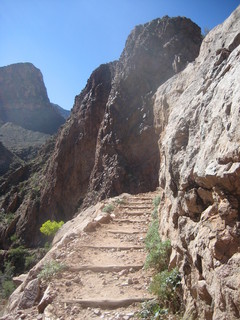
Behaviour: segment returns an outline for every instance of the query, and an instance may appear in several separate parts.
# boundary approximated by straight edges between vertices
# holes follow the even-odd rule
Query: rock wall
[[[239,126],[240,87],[239,83],[240,75],[240,7],[234,12],[223,24],[213,29],[205,38],[201,47],[199,57],[182,72],[172,78],[159,88],[155,96],[154,106],[155,126],[159,136],[160,161],[159,180],[162,196],[162,206],[160,212],[160,230],[163,236],[170,238],[174,248],[171,259],[171,266],[178,265],[183,274],[184,302],[186,306],[186,319],[240,319],[240,293],[239,289],[240,273],[240,202],[240,151],[239,147],[240,135]]]

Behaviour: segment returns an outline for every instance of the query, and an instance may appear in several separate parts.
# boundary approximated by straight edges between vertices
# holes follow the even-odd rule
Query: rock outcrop
[[[50,102],[47,93],[40,70],[35,67],[30,63],[18,63],[3,67],[0,68],[0,116],[2,123],[11,122],[28,130],[37,131],[49,134],[53,134],[58,130],[59,126],[63,124],[65,120],[55,109]]]
[[[171,239],[174,248],[171,265],[178,265],[183,275],[184,298],[188,319],[239,319],[240,315],[239,291],[240,271],[240,236],[240,211],[239,200],[240,193],[239,112],[240,92],[239,88],[240,68],[240,6],[236,11],[222,24],[213,29],[205,38],[201,47],[199,57],[182,72],[172,78],[159,88],[156,95],[154,104],[155,124],[159,137],[160,162],[159,181],[162,192],[162,207],[160,213],[160,230],[163,235]]]

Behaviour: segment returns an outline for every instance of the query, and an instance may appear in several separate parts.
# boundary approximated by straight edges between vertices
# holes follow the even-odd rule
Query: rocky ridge
[[[178,265],[183,275],[184,298],[188,317],[195,319],[239,319],[240,315],[239,292],[240,239],[239,192],[240,188],[239,181],[239,112],[240,92],[239,88],[240,68],[240,7],[238,7],[226,21],[212,30],[203,41],[198,58],[183,71],[161,86],[156,93],[154,105],[155,125],[159,138],[160,161],[159,182],[162,192],[162,207],[160,211],[160,230],[163,236],[170,238],[174,248],[171,266]]]

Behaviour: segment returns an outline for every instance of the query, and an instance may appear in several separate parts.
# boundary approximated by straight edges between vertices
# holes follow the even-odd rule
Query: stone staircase
[[[114,208],[110,215],[102,212],[104,204],[100,202],[95,209],[88,211],[96,214],[91,217],[82,218],[83,225],[74,219],[69,222],[58,241],[40,263],[33,268],[26,276],[28,280],[22,296],[18,301],[18,291],[12,299],[13,304],[24,301],[24,306],[20,303],[21,307],[0,319],[7,320],[74,320],[93,319],[118,320],[139,319],[137,315],[141,307],[141,303],[153,299],[148,290],[152,274],[150,270],[144,270],[144,264],[146,256],[144,241],[153,209],[153,200],[157,194],[153,193],[134,195],[125,194],[117,198],[110,199],[105,202],[106,205],[112,204]],[[64,271],[57,273],[47,279],[42,277],[40,282],[37,277],[47,261],[67,266]],[[31,306],[25,308],[28,301]]]
[[[56,293],[54,300],[44,311],[45,319],[74,320],[79,319],[104,319],[108,320],[119,319],[137,319],[137,312],[140,308],[140,303],[153,298],[148,291],[149,282],[151,275],[149,271],[143,269],[146,253],[144,247],[144,240],[153,209],[153,198],[157,195],[154,193],[135,195],[126,195],[122,201],[116,205],[114,210],[111,215],[112,219],[109,223],[98,226],[94,232],[85,233],[80,237],[75,239],[68,244],[67,253],[63,260],[68,267],[67,271],[63,272],[59,277],[53,279],[50,284]]]

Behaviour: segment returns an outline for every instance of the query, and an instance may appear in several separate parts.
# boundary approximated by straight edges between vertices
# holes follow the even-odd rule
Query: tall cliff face
[[[3,122],[11,122],[26,129],[52,134],[56,132],[60,125],[62,125],[65,121],[63,117],[58,113],[50,103],[40,70],[36,68],[30,63],[19,63],[0,68],[0,117]]]
[[[202,44],[199,57],[183,71],[160,87],[157,92],[154,105],[155,125],[159,135],[160,162],[159,179],[162,195],[162,207],[160,213],[160,225],[161,233],[170,239],[174,247],[171,265],[179,265],[183,274],[184,294],[188,316],[194,319],[239,319],[240,315],[239,291],[240,271],[240,237],[240,208],[239,204],[240,192],[239,113],[240,92],[239,88],[240,70],[240,6],[223,24],[218,26],[207,35]]]
[[[49,208],[52,214],[66,219],[70,217],[83,202],[85,207],[102,198],[126,192],[134,193],[153,190],[158,186],[159,155],[157,142],[158,138],[154,130],[151,98],[157,87],[177,72],[185,67],[187,62],[194,60],[198,53],[202,39],[199,27],[186,18],[173,18],[165,17],[135,28],[127,40],[126,45],[119,61],[101,66],[91,75],[86,87],[80,95],[76,97],[72,115],[58,137],[54,153],[46,174],[47,180],[50,182],[43,192],[41,201],[43,208]]]

